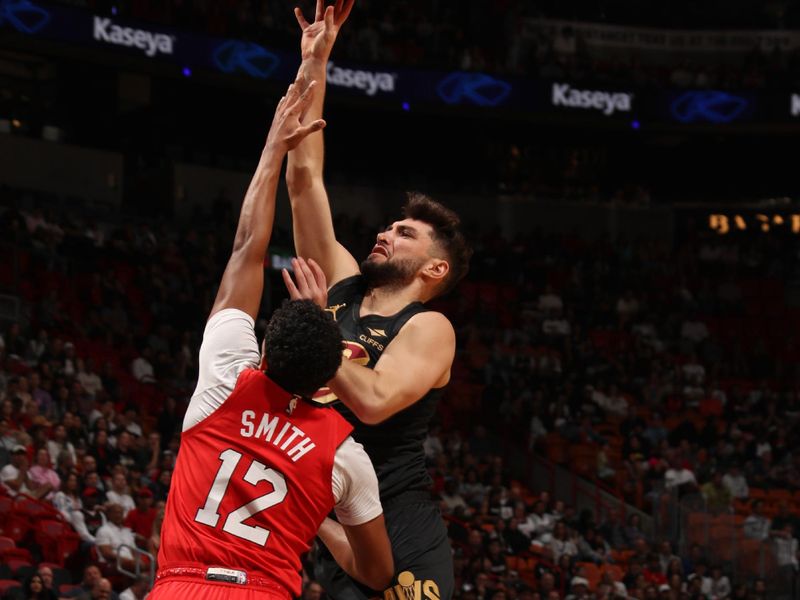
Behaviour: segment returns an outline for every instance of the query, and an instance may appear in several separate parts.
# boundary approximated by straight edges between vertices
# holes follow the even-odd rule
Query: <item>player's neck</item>
[[[370,314],[375,314],[383,316],[390,316],[397,313],[409,304],[422,300],[417,286],[413,284],[400,287],[390,286],[385,286],[368,289],[364,296],[361,305],[361,317]]]

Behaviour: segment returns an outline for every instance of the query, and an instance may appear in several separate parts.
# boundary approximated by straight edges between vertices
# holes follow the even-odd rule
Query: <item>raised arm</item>
[[[258,165],[243,202],[231,256],[225,269],[217,295],[209,317],[226,308],[236,308],[256,319],[262,296],[264,279],[264,261],[273,226],[276,194],[282,163],[286,153],[310,133],[321,130],[326,123],[320,119],[314,119],[303,125],[301,120],[313,100],[317,85],[312,81],[301,94],[299,82],[295,81],[279,103]]]
[[[329,202],[323,179],[324,145],[322,132],[310,134],[289,154],[286,177],[292,211],[296,255],[314,259],[322,268],[330,285],[359,272],[358,264],[349,252],[336,240]],[[304,122],[309,123],[322,117],[326,84],[327,63],[339,30],[352,9],[355,0],[337,0],[334,6],[325,7],[324,0],[317,0],[315,19],[309,24],[298,7],[294,10],[302,31],[301,44],[302,61],[298,74],[298,80],[304,85],[311,81],[317,81],[317,88],[304,117]]]

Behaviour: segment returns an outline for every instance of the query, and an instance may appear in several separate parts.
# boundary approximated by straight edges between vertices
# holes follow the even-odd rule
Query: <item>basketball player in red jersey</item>
[[[275,312],[267,328],[261,357],[253,328],[263,292],[263,263],[273,224],[276,189],[284,156],[306,135],[325,126],[321,119],[302,126],[300,120],[314,95],[313,85],[301,94],[293,84],[278,106],[262,156],[243,203],[233,251],[226,268],[204,333],[199,362],[199,379],[184,420],[182,440],[163,522],[157,581],[150,599],[190,598],[194,600],[270,598],[285,600],[301,595],[300,558],[318,533],[348,573],[369,585],[387,585],[393,575],[393,565],[374,470],[363,448],[350,437],[351,427],[336,411],[312,405],[305,399],[334,374],[341,361],[342,338],[330,316],[309,300],[291,301]],[[329,511],[334,508],[346,535],[320,527]]]
[[[288,154],[287,181],[292,210],[297,255],[314,259],[320,268],[299,262],[295,273],[306,272],[306,280],[316,281],[323,272],[331,287],[328,291],[328,310],[333,313],[347,345],[347,357],[318,401],[329,401],[354,427],[353,438],[363,444],[375,467],[398,576],[392,587],[367,589],[343,574],[330,555],[319,553],[313,574],[335,600],[367,600],[379,593],[386,600],[449,600],[454,590],[452,553],[440,512],[430,493],[432,483],[426,467],[423,443],[443,387],[448,383],[455,350],[455,333],[447,317],[425,307],[426,302],[452,289],[466,273],[471,252],[460,229],[459,219],[451,210],[420,194],[410,194],[403,217],[377,236],[375,248],[360,265],[336,239],[323,178],[323,133],[313,132]],[[318,0],[315,18],[310,24],[299,9],[294,9],[302,31],[301,46],[302,62],[297,81],[316,82],[315,95],[304,119],[309,123],[322,116],[328,59],[339,30],[353,8],[353,0],[337,0],[332,7]]]

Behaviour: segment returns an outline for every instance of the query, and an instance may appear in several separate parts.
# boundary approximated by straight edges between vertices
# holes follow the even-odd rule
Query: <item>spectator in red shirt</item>
[[[659,554],[654,553],[647,554],[647,564],[642,572],[647,582],[657,585],[667,584],[667,578],[662,570],[658,555]]]
[[[143,487],[137,492],[135,497],[136,507],[130,511],[125,519],[124,524],[132,530],[138,545],[145,548],[147,547],[147,542],[152,535],[153,525],[156,515],[156,511],[153,505],[153,495],[150,489]]]

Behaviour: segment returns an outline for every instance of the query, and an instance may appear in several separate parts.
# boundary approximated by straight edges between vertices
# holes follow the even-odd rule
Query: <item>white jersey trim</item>
[[[361,444],[354,441],[352,437],[348,436],[338,449],[335,455],[332,481],[336,515],[341,524],[351,526],[365,524],[383,513],[380,501],[378,481],[373,466],[369,457]]]

